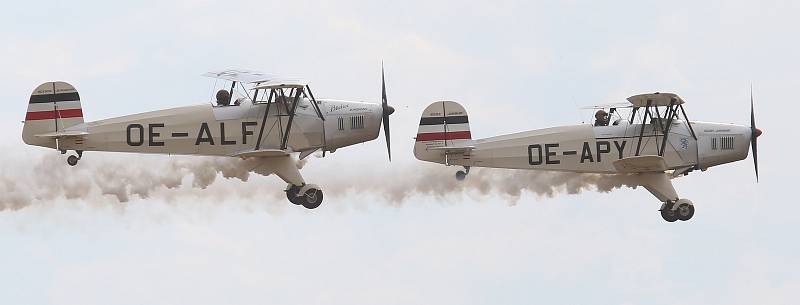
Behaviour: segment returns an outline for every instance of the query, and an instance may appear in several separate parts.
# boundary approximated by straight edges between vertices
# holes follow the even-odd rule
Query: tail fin
[[[76,89],[71,85],[65,82],[57,81],[44,83],[38,86],[33,92],[30,98],[22,134],[23,140],[26,144],[53,148],[57,148],[56,137],[39,136],[45,134],[50,134],[62,131],[67,128],[84,123],[79,95]]]
[[[463,106],[455,102],[449,101],[439,101],[431,104],[423,111],[419,126],[414,149],[415,157],[420,160],[438,163],[446,163],[446,158],[445,154],[447,150],[452,149],[466,148],[472,143],[467,113]]]

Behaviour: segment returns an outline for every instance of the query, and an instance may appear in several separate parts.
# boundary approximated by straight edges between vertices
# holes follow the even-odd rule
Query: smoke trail
[[[339,179],[325,185],[326,194],[330,193],[340,195],[350,192],[375,192],[393,204],[401,204],[411,196],[416,194],[432,196],[442,199],[469,193],[485,196],[496,194],[506,197],[512,204],[518,201],[523,192],[529,192],[541,197],[553,197],[561,193],[576,194],[586,190],[593,190],[604,192],[623,187],[636,187],[636,182],[633,176],[621,175],[580,174],[576,173],[540,171],[474,168],[463,182],[455,178],[456,167],[444,168],[440,165],[420,165],[415,168],[395,171],[382,177],[370,177],[359,179]]]
[[[62,198],[67,199],[79,199],[85,201],[107,201],[108,197],[113,197],[118,202],[129,202],[134,195],[140,198],[148,198],[155,192],[165,190],[173,190],[178,193],[188,177],[192,188],[204,189],[215,183],[218,177],[247,181],[253,168],[257,166],[256,161],[231,158],[163,158],[151,159],[138,157],[134,160],[121,158],[97,158],[89,162],[82,162],[76,167],[65,166],[63,156],[48,154],[33,162],[17,162],[13,164],[3,164],[0,176],[0,210],[14,210],[26,207],[35,202],[44,202]],[[21,163],[34,163],[32,166]]]
[[[123,203],[136,199],[156,198],[172,202],[186,198],[209,198],[223,203],[232,199],[279,199],[283,197],[283,182],[277,177],[246,183],[260,161],[231,158],[197,157],[148,157],[125,155],[109,157],[93,155],[91,160],[79,163],[76,167],[65,166],[62,155],[47,154],[37,160],[0,164],[0,211],[20,209],[39,202],[45,203],[58,199],[70,199],[93,203]],[[607,192],[616,188],[636,185],[632,177],[621,175],[601,175],[515,170],[474,169],[464,181],[456,181],[453,167],[445,168],[440,165],[419,163],[405,168],[382,172],[339,174],[333,179],[318,180],[325,191],[326,198],[341,197],[351,193],[358,194],[370,193],[382,198],[394,205],[400,205],[413,195],[423,195],[446,199],[468,193],[486,196],[496,194],[506,197],[512,203],[516,203],[524,191],[544,197],[552,197],[561,193],[575,194],[587,189]],[[297,163],[300,168],[307,159]],[[206,190],[213,186],[217,189]]]

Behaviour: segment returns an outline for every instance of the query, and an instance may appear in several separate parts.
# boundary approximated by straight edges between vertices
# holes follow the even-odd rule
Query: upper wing
[[[259,83],[266,82],[272,79],[277,78],[273,75],[269,75],[261,72],[249,70],[227,69],[228,70],[223,70],[207,72],[203,76],[231,81],[235,81],[243,83]]]
[[[599,109],[620,108],[629,108],[634,106],[630,103],[628,102],[624,102],[620,103],[610,103],[606,104],[594,105],[582,107],[579,109]]]
[[[268,89],[289,88],[302,88],[309,84],[305,81],[298,79],[292,79],[282,78],[280,79],[272,79],[256,86],[251,89]]]
[[[674,105],[680,105],[684,103],[684,100],[677,95],[673,93],[663,93],[655,92],[657,93],[645,94],[641,94],[632,96],[627,99],[633,106],[638,107],[646,107],[649,103],[651,107],[652,106],[658,107]]]

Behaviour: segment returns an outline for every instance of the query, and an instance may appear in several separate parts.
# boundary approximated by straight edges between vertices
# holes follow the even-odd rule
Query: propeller
[[[391,161],[390,134],[389,117],[395,110],[394,108],[388,105],[387,98],[384,72],[383,63],[381,64],[382,82],[382,122],[385,136],[386,140],[387,150],[389,161]]]
[[[756,127],[755,121],[754,108],[753,96],[752,89],[752,85],[750,94],[751,106],[751,118],[750,122],[751,132],[751,148],[753,157],[755,173],[757,182],[758,182],[758,172],[757,141],[757,137],[761,135],[762,131]]]

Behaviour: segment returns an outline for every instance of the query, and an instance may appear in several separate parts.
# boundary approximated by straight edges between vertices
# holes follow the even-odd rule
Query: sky
[[[317,97],[379,102],[381,64],[385,65],[389,103],[398,110],[392,117],[393,161],[387,162],[384,138],[340,150],[325,158],[311,157],[303,170],[304,177],[332,194],[313,212],[294,206],[273,192],[284,187],[277,177],[217,178],[206,190],[193,187],[193,177],[185,177],[179,189],[157,189],[122,203],[112,195],[44,198],[22,208],[0,210],[0,297],[4,304],[504,304],[794,304],[800,284],[800,247],[794,240],[800,218],[793,196],[796,150],[793,104],[797,98],[800,45],[798,39],[800,5],[792,1],[502,1],[482,2],[460,1],[160,1],[121,3],[110,1],[19,1],[4,5],[0,17],[0,65],[3,69],[0,97],[7,105],[0,115],[1,178],[17,183],[0,191],[41,190],[58,184],[78,185],[93,168],[122,176],[141,166],[134,180],[163,171],[169,162],[196,162],[201,159],[87,152],[78,168],[70,169],[58,153],[21,143],[21,128],[29,94],[40,82],[66,80],[79,90],[85,118],[95,120],[156,109],[209,102],[212,82],[199,75],[212,69],[243,68],[308,79]],[[621,101],[631,95],[654,91],[679,93],[692,120],[748,124],[752,84],[758,127],[765,132],[759,139],[760,182],[756,183],[751,158],[673,180],[679,194],[694,201],[697,213],[690,222],[665,223],[658,214],[659,202],[643,188],[571,192],[560,186],[547,196],[531,190],[513,171],[486,171],[471,173],[506,177],[507,185],[492,185],[490,191],[463,189],[447,193],[426,192],[419,185],[446,184],[457,168],[426,165],[413,159],[412,148],[420,113],[431,101],[456,100],[468,108],[473,138],[588,121],[592,114],[577,109],[582,106]],[[387,189],[409,189],[400,200],[383,193]]]

